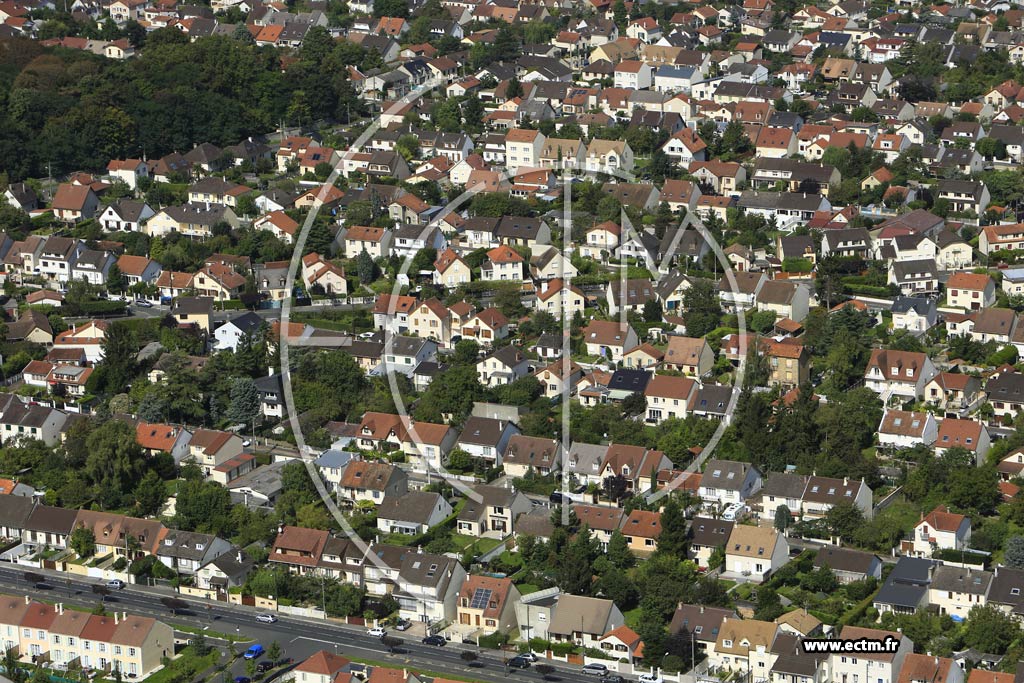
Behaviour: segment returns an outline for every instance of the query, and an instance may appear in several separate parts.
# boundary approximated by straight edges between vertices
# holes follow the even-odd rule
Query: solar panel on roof
[[[470,609],[482,609],[486,608],[490,600],[492,593],[492,589],[477,588],[474,593],[470,603]]]

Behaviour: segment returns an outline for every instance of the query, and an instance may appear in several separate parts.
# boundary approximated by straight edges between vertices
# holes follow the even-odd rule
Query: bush
[[[572,642],[557,642],[559,643],[552,643],[551,650],[554,655],[562,657],[572,654],[578,654],[578,647]]]
[[[112,566],[112,569],[116,571],[123,571],[128,565],[128,561],[123,557],[119,557]]]
[[[531,638],[529,641],[529,647],[532,652],[545,652],[551,648],[551,642],[547,640],[539,638]]]
[[[492,649],[501,649],[508,641],[508,635],[501,632],[495,632],[479,638],[479,646],[483,648]]]

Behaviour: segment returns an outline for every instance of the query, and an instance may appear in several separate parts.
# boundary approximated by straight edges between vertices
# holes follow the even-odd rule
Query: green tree
[[[613,15],[614,21],[620,32],[625,32],[628,18],[628,12],[624,0],[615,0],[613,7]]]
[[[230,402],[226,417],[233,423],[238,424],[249,425],[253,423],[259,415],[261,403],[259,390],[254,380],[249,377],[239,377],[231,381]]]
[[[377,267],[369,253],[365,249],[357,256],[357,267],[359,280],[363,285],[372,283],[377,278]]]
[[[69,543],[79,557],[85,559],[93,556],[96,551],[96,540],[93,530],[85,526],[78,526],[72,532],[70,536]]]
[[[559,561],[558,584],[565,592],[577,595],[590,595],[593,581],[593,562],[598,554],[598,547],[596,542],[592,537],[588,528],[584,526],[572,541],[568,545]]]
[[[112,292],[120,292],[124,290],[126,286],[126,280],[118,265],[115,263],[109,267],[106,285],[107,289]]]
[[[687,335],[691,337],[702,337],[718,327],[721,317],[721,307],[714,288],[710,282],[698,279],[684,294],[682,303],[683,309],[683,318]]]
[[[841,501],[828,510],[825,519],[831,533],[846,541],[852,540],[856,532],[860,529],[864,522],[864,514],[853,502]]]
[[[1019,627],[1012,618],[993,605],[980,605],[972,608],[968,616],[966,628],[963,635],[965,644],[979,651],[996,654],[1005,654],[1011,643],[1016,639],[1020,632]]]
[[[617,529],[613,531],[608,543],[606,554],[609,562],[615,567],[621,569],[628,569],[635,565],[636,558],[630,550],[625,535]]]
[[[153,516],[159,513],[167,498],[167,489],[164,482],[155,471],[149,470],[132,492],[141,516]]]
[[[133,329],[123,322],[116,322],[108,326],[102,343],[103,359],[99,365],[102,378],[101,388],[112,393],[121,393],[130,384],[136,373],[136,354],[138,350],[138,342]]]
[[[790,509],[785,505],[779,505],[775,511],[773,525],[776,530],[780,532],[785,532],[792,522],[792,515]]]
[[[1004,553],[1004,559],[1008,567],[1019,569],[1024,569],[1024,536],[1016,535],[1009,538],[1006,543],[1006,547]]]
[[[680,559],[686,559],[687,535],[686,521],[681,507],[674,497],[670,497],[662,509],[660,518],[661,530],[657,543],[658,552],[674,556]]]
[[[655,323],[662,321],[663,312],[661,302],[657,299],[652,299],[645,302],[643,309],[643,318],[645,322]]]

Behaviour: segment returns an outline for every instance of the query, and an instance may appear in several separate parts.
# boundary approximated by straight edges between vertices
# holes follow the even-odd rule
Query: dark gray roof
[[[696,517],[692,520],[689,530],[691,544],[708,547],[715,547],[725,545],[734,526],[734,522],[704,517]]]
[[[728,609],[689,604],[678,604],[669,627],[669,632],[673,634],[686,633],[692,633],[697,641],[713,643],[717,641],[719,630],[725,618],[736,618],[736,613]]]
[[[427,524],[433,511],[441,499],[440,493],[421,491],[411,491],[401,496],[387,496],[377,510],[378,519],[394,520],[419,524]]]
[[[140,220],[143,211],[147,205],[143,202],[126,199],[121,199],[109,206],[123,221],[136,222]]]
[[[892,313],[906,313],[913,311],[919,315],[926,316],[936,313],[936,301],[922,297],[914,297],[900,296],[893,301],[892,308]]]
[[[61,534],[70,534],[77,516],[77,510],[41,505],[37,505],[32,511],[26,523],[25,529]]]
[[[726,385],[708,384],[703,384],[698,392],[697,400],[694,406],[693,410],[701,413],[715,415],[724,415],[728,406],[733,390],[731,386]]]
[[[828,567],[835,571],[864,574],[870,570],[872,562],[878,560],[877,556],[871,553],[829,545],[824,547],[819,550],[814,562],[814,567]]]
[[[168,530],[167,534],[160,543],[157,550],[157,556],[171,557],[190,560],[201,560],[209,552],[209,548],[217,539],[215,535],[195,532],[176,530]]]
[[[505,430],[508,423],[504,421],[485,417],[470,416],[466,421],[459,439],[460,442],[478,445],[496,446]]]
[[[991,585],[988,598],[989,602],[1003,604],[1019,606],[1024,604],[1024,570],[1005,567],[997,567]]]
[[[624,391],[635,393],[644,391],[651,378],[651,373],[644,370],[640,370],[620,369],[615,371],[608,385],[608,389],[614,391]]]
[[[701,485],[724,489],[739,490],[749,469],[756,469],[749,463],[717,459],[710,459],[706,463]]]
[[[991,572],[944,565],[940,565],[935,568],[930,587],[939,591],[956,592],[977,595],[987,595],[993,576]]]
[[[0,495],[0,526],[3,526],[15,529],[20,529],[24,527],[34,506],[34,500],[28,497],[9,495]]]
[[[803,475],[787,473],[772,473],[767,478],[761,491],[762,495],[794,499],[801,499],[807,484],[807,477]]]

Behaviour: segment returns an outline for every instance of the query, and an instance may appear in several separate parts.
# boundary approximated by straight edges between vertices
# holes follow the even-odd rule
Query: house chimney
[[[703,614],[705,610],[705,606],[703,605],[704,604],[700,605],[700,614]]]
[[[115,625],[118,625],[120,622],[119,616],[120,616],[118,612],[116,612],[114,613]]]
[[[417,548],[417,554],[422,554],[423,550],[422,545],[418,545]]]
[[[63,609],[63,603],[57,603],[56,607],[57,607],[58,616],[59,615],[63,615],[64,610]]]
[[[239,551],[236,556],[236,560],[239,564],[243,562],[243,556],[241,551],[239,549]]]
[[[25,604],[28,605],[31,603],[31,599],[30,596],[26,595],[25,596]]]

